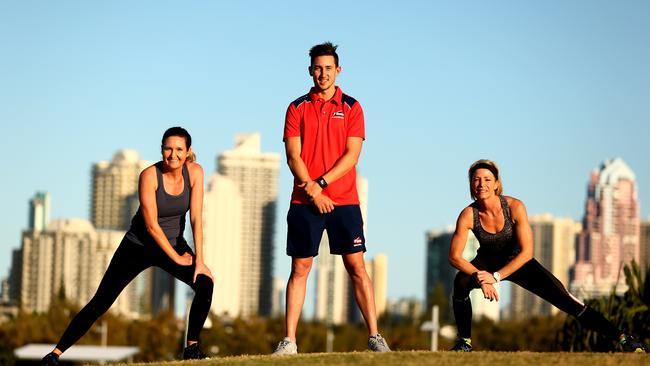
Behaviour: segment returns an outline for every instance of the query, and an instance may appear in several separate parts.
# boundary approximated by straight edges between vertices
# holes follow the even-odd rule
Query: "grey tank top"
[[[492,260],[508,260],[514,258],[521,250],[516,238],[514,230],[514,224],[512,220],[509,206],[505,197],[500,195],[500,200],[504,217],[504,226],[499,232],[495,233],[487,232],[482,226],[480,222],[478,206],[476,202],[472,204],[473,214],[473,226],[472,230],[480,245],[478,252],[479,255],[486,255],[490,256]]]
[[[164,188],[162,173],[162,161],[154,164],[157,177],[158,187],[156,191],[156,200],[158,215],[158,223],[172,245],[176,245],[179,241],[184,242],[183,235],[185,227],[185,217],[190,205],[190,194],[191,188],[188,168],[184,164],[182,168],[183,183],[183,191],[178,195],[171,195],[166,192]],[[130,240],[138,244],[143,245],[156,244],[152,236],[147,232],[141,208],[140,206],[131,222],[131,225],[126,235]]]

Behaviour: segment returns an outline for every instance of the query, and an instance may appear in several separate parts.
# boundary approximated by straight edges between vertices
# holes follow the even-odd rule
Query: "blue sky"
[[[650,131],[650,3],[643,1],[492,1],[327,2],[318,6],[296,1],[181,2],[171,1],[52,2],[0,0],[0,120],[6,169],[0,180],[3,212],[0,222],[0,277],[7,276],[11,249],[20,246],[20,232],[27,224],[27,200],[39,189],[52,193],[52,217],[88,217],[91,163],[110,159],[117,149],[134,148],[146,159],[157,160],[160,135],[169,126],[182,125],[192,133],[197,154],[207,173],[214,171],[216,154],[232,147],[235,133],[260,131],[264,150],[282,153],[283,118],[288,103],[309,89],[307,50],[313,45],[328,40],[340,45],[342,73],[337,81],[344,91],[358,99],[365,110],[367,135],[358,171],[369,179],[368,254],[383,252],[389,256],[389,297],[424,296],[424,232],[451,224],[469,200],[465,174],[469,165],[478,158],[495,159],[501,166],[506,193],[524,200],[531,214],[546,212],[581,219],[589,172],[607,158],[622,157],[637,174],[642,217],[649,216],[650,174],[648,138]],[[281,174],[275,264],[277,276],[287,278],[290,260],[283,254],[286,230],[284,222],[290,194],[291,176],[283,161]]]

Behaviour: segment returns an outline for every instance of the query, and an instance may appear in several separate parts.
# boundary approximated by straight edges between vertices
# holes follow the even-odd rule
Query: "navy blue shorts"
[[[291,204],[287,217],[288,228],[287,237],[287,255],[302,258],[317,256],[324,229],[327,230],[329,241],[330,253],[340,255],[366,251],[363,229],[363,221],[359,205],[350,205],[336,206],[332,212],[325,214],[319,213],[314,205],[296,204]]]

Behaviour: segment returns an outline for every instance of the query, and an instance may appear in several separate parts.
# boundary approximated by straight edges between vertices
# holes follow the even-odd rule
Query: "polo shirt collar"
[[[329,100],[327,101],[331,101],[339,105],[343,104],[342,103],[342,89],[337,86],[335,86],[335,93],[333,97]],[[309,96],[311,101],[314,102],[319,100],[322,99],[316,92],[314,87],[312,87],[309,92]]]

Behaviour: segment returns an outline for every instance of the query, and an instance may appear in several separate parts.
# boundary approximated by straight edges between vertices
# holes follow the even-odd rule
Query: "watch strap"
[[[315,180],[319,186],[323,189],[325,189],[328,185],[327,181],[321,176]]]

